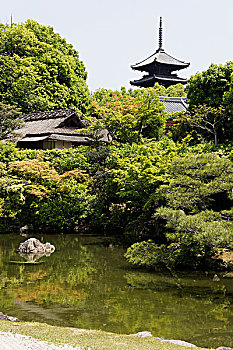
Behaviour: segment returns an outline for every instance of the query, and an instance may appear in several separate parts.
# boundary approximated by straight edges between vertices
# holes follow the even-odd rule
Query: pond
[[[216,347],[221,345],[233,347],[233,279],[223,277],[224,274],[219,274],[220,281],[213,281],[214,272],[204,273],[200,272],[182,273],[172,276],[167,272],[148,272],[132,269],[123,258],[124,249],[110,244],[110,239],[92,236],[60,235],[43,236],[40,234],[35,237],[43,242],[47,241],[55,245],[56,251],[50,256],[41,257],[36,264],[28,264],[16,251],[19,243],[27,239],[18,235],[0,235],[0,310],[5,314],[17,317],[21,320],[43,322],[53,325],[92,329],[99,329],[112,332],[130,334],[145,330],[151,331],[153,335],[167,339],[181,339],[203,347]]]

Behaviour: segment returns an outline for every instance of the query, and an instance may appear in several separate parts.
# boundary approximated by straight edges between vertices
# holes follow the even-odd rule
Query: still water
[[[43,236],[40,234],[35,237],[45,243],[47,241],[55,245],[56,251],[51,256],[39,258],[39,264],[24,264],[24,258],[19,256],[16,250],[20,242],[26,239],[18,235],[0,235],[0,311],[11,316],[17,317],[21,320],[43,322],[53,325],[66,326],[91,329],[101,329],[106,331],[129,334],[144,330],[151,331],[153,335],[170,339],[179,339],[191,342],[202,347],[216,347],[222,345],[233,347],[233,279],[223,278],[223,274],[219,274],[220,282],[213,281],[213,273],[183,273],[173,276],[166,272],[154,273],[132,269],[123,258],[124,249],[111,244],[109,239],[90,236],[64,235]]]

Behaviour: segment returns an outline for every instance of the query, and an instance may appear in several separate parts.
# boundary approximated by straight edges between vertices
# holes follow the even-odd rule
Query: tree
[[[163,138],[159,141],[144,139],[142,143],[135,143],[115,144],[110,146],[105,161],[102,161],[103,167],[94,168],[93,177],[93,189],[94,193],[97,197],[97,203],[95,213],[96,218],[102,226],[102,230],[120,233],[124,235],[128,233],[132,236],[141,235],[142,230],[146,231],[151,221],[151,216],[158,205],[159,197],[156,192],[158,188],[169,176],[167,172],[173,158],[185,152],[187,145],[183,144],[176,144],[171,140],[167,138]],[[97,158],[94,158],[94,162],[97,163]]]
[[[83,63],[79,59],[78,52],[58,34],[54,32],[52,27],[41,25],[35,21],[28,20],[24,23],[11,26],[0,24],[0,101],[21,108],[22,112],[24,113],[67,108],[76,108],[79,112],[84,112],[89,104],[90,100],[88,88],[86,84],[87,74]]]
[[[20,127],[20,125],[21,127],[23,122],[17,117],[21,114],[20,112],[17,108],[4,104],[0,102],[0,140],[6,139],[14,135],[14,130]]]
[[[70,171],[66,171],[61,174],[48,162],[42,161],[39,159],[27,159],[20,161],[10,163],[7,168],[4,163],[0,164],[0,172],[1,176],[0,187],[0,213],[1,219],[5,219],[6,223],[10,218],[12,222],[8,228],[14,228],[18,229],[21,225],[29,224],[33,226],[35,230],[45,229],[60,231],[72,231],[74,227],[86,219],[90,212],[94,197],[90,195],[89,187],[90,183],[90,179],[87,173],[79,169],[74,169]],[[0,221],[0,230],[5,230],[7,225],[2,226]]]
[[[215,137],[215,145],[217,142],[217,133],[221,142],[232,141],[232,135],[231,130],[233,126],[232,93],[233,79],[232,81],[233,67],[233,60],[223,65],[211,64],[209,68],[202,72],[197,72],[193,77],[192,75],[186,87],[189,104],[189,110],[193,116],[192,121],[195,119],[194,126],[203,130],[201,134],[212,133]],[[192,111],[196,109],[199,108],[200,115],[197,119],[197,114]],[[224,117],[222,114],[223,108],[224,106]],[[210,108],[213,108],[210,114]],[[206,107],[198,107],[201,105]],[[205,128],[202,127],[205,123]]]
[[[223,102],[225,93],[229,91],[231,84],[231,78],[233,71],[233,62],[228,62],[224,65],[211,64],[209,68],[202,72],[198,72],[193,76],[189,80],[186,88],[187,92],[187,96],[189,101],[190,107],[196,106],[200,104],[205,104],[212,107],[218,107],[224,104]]]
[[[233,240],[233,198],[232,194],[233,186],[233,164],[230,158],[220,156],[216,154],[202,154],[193,155],[190,154],[179,158],[175,157],[167,171],[167,180],[168,184],[163,184],[156,190],[157,196],[163,205],[156,209],[153,217],[157,222],[160,231],[164,236],[163,244],[156,241],[143,242],[133,245],[127,252],[126,256],[128,260],[134,264],[151,267],[161,263],[167,266],[190,265],[195,266],[200,263],[205,263],[207,257],[210,257],[216,253],[217,248],[228,248],[233,249],[232,238]]]
[[[225,110],[222,106],[215,107],[210,107],[204,104],[193,108],[191,111],[183,115],[183,119],[192,127],[199,129],[204,139],[209,139],[209,134],[212,140],[213,138],[214,140],[215,147],[218,143],[219,133],[222,137],[224,134],[224,128],[227,124],[227,114]]]
[[[173,161],[169,171],[170,178],[169,185],[162,185],[160,189],[166,198],[167,204],[170,208],[183,210],[187,213],[197,213],[203,210],[213,210],[220,211],[226,209],[230,209],[232,205],[233,175],[233,162],[227,157],[221,157],[217,154],[212,152],[213,153],[203,153],[195,155],[189,155],[175,159]]]
[[[173,85],[172,85],[167,88],[166,91],[168,97],[186,97],[186,93],[184,87],[181,83]]]
[[[91,117],[88,118],[92,125],[92,129],[95,125],[101,129],[108,129],[113,139],[119,142],[140,142],[142,137],[153,138],[160,139],[164,132],[165,128],[165,115],[164,106],[160,100],[156,90],[152,88],[145,89],[141,89],[133,96],[131,91],[127,92],[123,87],[122,90],[114,92],[115,91],[101,89],[96,91],[93,97],[92,108],[90,111]]]
[[[175,97],[186,97],[186,93],[184,87],[181,83],[173,85],[172,85],[166,89],[166,88],[158,83],[155,83],[153,87],[153,89],[156,95],[160,96]],[[143,95],[143,91],[148,89],[129,89],[128,93],[132,96],[135,97]]]
[[[195,255],[201,255],[204,259],[213,252],[216,247],[232,247],[232,230],[233,226],[232,213],[233,199],[232,195],[233,185],[233,165],[231,160],[225,157],[220,157],[216,154],[203,154],[180,158],[173,160],[170,172],[170,181],[169,185],[162,185],[160,188],[166,199],[167,208],[161,208],[157,210],[156,216],[166,220],[166,236],[169,241],[177,244],[179,249],[185,246],[189,246],[191,250],[196,252]]]

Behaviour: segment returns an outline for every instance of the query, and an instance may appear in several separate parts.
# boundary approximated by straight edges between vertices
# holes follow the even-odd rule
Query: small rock
[[[37,253],[52,253],[55,251],[55,247],[54,246],[47,242],[45,244],[41,243],[38,239],[34,238],[30,238],[24,242],[20,243],[19,247],[17,251],[21,253],[25,253],[27,254],[32,253],[36,254]]]
[[[24,226],[19,229],[20,233],[21,236],[24,237],[28,237],[29,233],[29,227],[30,226],[26,225]]]
[[[151,332],[147,331],[141,331],[143,332],[139,332],[135,334],[131,334],[134,336],[141,337],[152,337],[152,336]]]
[[[215,350],[233,350],[232,348],[226,347],[219,347]]]
[[[220,281],[220,279],[216,273],[213,278],[213,281],[218,282]]]
[[[5,315],[1,312],[0,313],[0,320],[12,321],[15,322],[19,320],[15,317],[13,317]]]
[[[165,342],[174,344],[182,346],[191,347],[193,348],[197,348],[197,346],[193,344],[183,341],[179,340],[162,340],[162,342]]]
[[[29,227],[30,226],[26,225],[20,228],[20,232],[24,232],[29,230]]]

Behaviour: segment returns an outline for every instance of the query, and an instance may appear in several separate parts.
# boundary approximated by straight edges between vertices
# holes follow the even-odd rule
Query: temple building
[[[155,53],[150,56],[141,62],[131,66],[132,69],[148,73],[138,80],[130,81],[130,84],[135,86],[147,88],[148,87],[153,87],[156,82],[166,87],[166,88],[172,85],[180,83],[185,84],[187,83],[187,79],[178,77],[176,73],[172,73],[174,72],[186,68],[190,65],[190,63],[186,63],[175,58],[165,52],[163,48],[162,25],[162,17],[160,17],[159,40],[159,46]]]
[[[61,149],[65,148],[76,147],[80,145],[88,145],[93,144],[92,138],[82,131],[87,125],[85,121],[84,122],[74,109],[67,109],[66,110],[44,111],[46,112],[35,113],[24,115],[20,117],[23,120],[24,124],[19,130],[15,130],[17,134],[14,140],[10,141],[16,141],[19,148],[40,149],[50,149],[57,148]],[[98,143],[102,144],[112,140],[111,136],[105,128],[104,130],[97,132]]]

